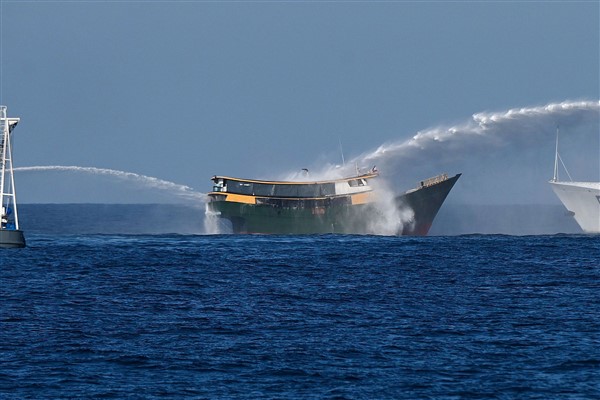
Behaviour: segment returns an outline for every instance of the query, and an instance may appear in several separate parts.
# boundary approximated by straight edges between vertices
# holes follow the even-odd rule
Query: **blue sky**
[[[212,174],[265,178],[278,177],[283,173],[340,161],[340,140],[347,160],[388,143],[408,139],[425,129],[463,123],[474,114],[581,99],[599,101],[600,13],[598,2],[231,2],[120,2],[2,1],[1,103],[8,106],[9,115],[23,118],[15,133],[15,166],[68,165],[116,169],[160,178],[208,191]],[[456,202],[557,202],[546,182],[552,171],[554,138],[548,134],[547,142],[483,149],[468,162],[439,163],[422,160],[409,170],[393,171],[408,178],[398,186],[409,185],[433,172],[464,173],[461,183],[453,192]],[[169,194],[141,190],[137,186],[106,177],[65,172],[19,173],[16,185],[21,202],[88,202],[169,201]],[[578,128],[577,140],[565,140],[565,152],[571,145],[573,173],[598,175],[599,144],[597,122]],[[491,176],[497,183],[485,186]],[[493,193],[499,185],[503,194]]]

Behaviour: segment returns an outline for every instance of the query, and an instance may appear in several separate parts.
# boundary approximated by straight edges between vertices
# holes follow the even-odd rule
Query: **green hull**
[[[413,224],[404,225],[401,235],[409,235],[422,236],[426,235],[430,229],[437,214],[451,190],[461,174],[459,174],[446,180],[431,186],[425,187],[419,189],[405,194],[396,198],[396,204],[398,208],[407,207],[413,211],[414,215],[414,219]]]
[[[359,233],[366,233],[366,218],[368,214],[369,205],[346,205],[332,206],[325,209],[301,208],[277,208],[267,205],[258,205],[221,201],[212,201],[209,205],[209,209],[231,222],[233,233],[295,234]]]

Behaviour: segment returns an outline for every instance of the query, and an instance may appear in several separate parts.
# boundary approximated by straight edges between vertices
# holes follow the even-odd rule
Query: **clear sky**
[[[23,119],[15,133],[14,151],[15,167],[55,165],[106,168],[148,175],[208,192],[212,174],[257,178],[277,178],[288,172],[341,162],[340,141],[347,161],[386,144],[407,140],[422,130],[465,123],[475,114],[577,100],[596,101],[600,98],[600,8],[598,2],[403,2],[333,2],[73,1],[1,1],[1,103],[8,106],[9,115]],[[451,163],[419,158],[413,166],[381,172],[407,179],[396,179],[400,189],[408,189],[418,180],[439,172],[464,173],[451,197],[458,202],[558,203],[546,181],[551,178],[554,156],[553,123],[549,123],[536,143],[524,142],[460,152],[450,146],[448,152],[457,151]],[[169,194],[140,190],[140,185],[110,176],[65,172],[22,172],[17,175],[16,189],[21,202],[88,202],[169,201]],[[569,126],[563,134],[564,158],[580,179],[598,179],[600,146],[597,120],[580,126]]]

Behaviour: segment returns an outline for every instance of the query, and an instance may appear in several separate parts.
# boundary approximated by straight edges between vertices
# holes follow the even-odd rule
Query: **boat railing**
[[[419,185],[421,188],[426,187],[432,186],[439,183],[447,180],[448,179],[448,175],[446,174],[442,174],[437,176],[420,181],[420,185]]]

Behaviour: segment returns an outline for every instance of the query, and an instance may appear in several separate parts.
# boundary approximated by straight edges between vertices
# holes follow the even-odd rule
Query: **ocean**
[[[0,399],[44,398],[357,399],[600,399],[600,236],[578,234],[512,235],[483,234],[400,237],[344,235],[284,236],[256,235],[202,235],[193,232],[203,228],[194,219],[166,234],[156,224],[162,219],[142,207],[138,213],[139,225],[125,224],[114,206],[53,206],[22,207],[21,217],[29,247],[0,250]]]

